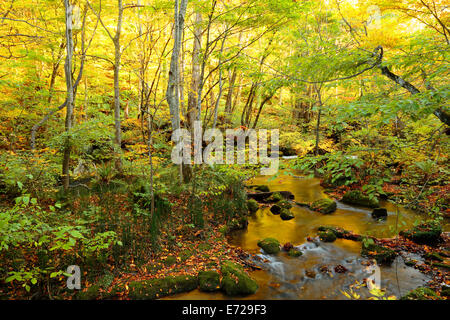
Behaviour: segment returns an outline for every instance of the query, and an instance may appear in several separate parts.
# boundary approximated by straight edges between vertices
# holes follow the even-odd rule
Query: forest
[[[450,188],[449,184],[450,86],[450,3],[443,0],[1,0],[0,5],[0,300],[158,300],[447,300],[450,294]]]

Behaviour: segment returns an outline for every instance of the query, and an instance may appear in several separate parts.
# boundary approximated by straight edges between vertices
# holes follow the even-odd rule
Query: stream
[[[411,227],[416,220],[421,220],[424,216],[383,200],[380,205],[388,210],[388,216],[386,220],[377,221],[372,218],[370,209],[348,205],[338,202],[337,211],[332,214],[325,215],[294,205],[291,210],[296,217],[292,220],[284,221],[277,215],[271,214],[269,206],[261,208],[249,219],[248,229],[234,232],[229,238],[230,243],[256,255],[255,263],[264,269],[249,273],[259,283],[259,289],[256,294],[245,297],[238,297],[233,299],[347,299],[341,290],[349,292],[349,286],[370,276],[365,264],[368,260],[360,256],[361,242],[339,239],[332,243],[325,243],[318,240],[307,242],[306,237],[315,237],[317,229],[320,225],[338,226],[356,233],[381,237],[393,237],[396,233],[396,212],[399,212],[399,230]],[[393,295],[399,298],[409,291],[426,283],[430,278],[417,270],[404,264],[403,258],[398,256],[391,266],[380,266],[381,288],[386,289],[386,296]],[[271,191],[292,191],[297,202],[310,202],[326,197],[318,179],[281,174],[276,178],[264,176],[254,178],[247,184],[268,185]],[[289,242],[302,251],[303,255],[299,257],[290,257],[283,251],[276,255],[266,255],[257,245],[258,240],[269,237],[276,238],[282,244]],[[188,293],[171,296],[170,299],[206,299],[231,299],[220,292],[208,293],[195,290]],[[366,287],[355,290],[363,299],[371,296]],[[333,269],[338,265],[344,266],[348,271],[344,273],[338,273]],[[329,268],[329,272],[320,272],[322,266]],[[419,260],[421,257],[411,257]]]

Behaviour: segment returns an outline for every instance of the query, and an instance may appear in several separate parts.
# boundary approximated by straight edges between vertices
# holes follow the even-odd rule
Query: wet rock
[[[254,190],[262,192],[269,192],[270,190],[268,186],[266,185],[257,185],[253,187]]]
[[[201,291],[210,292],[220,290],[220,274],[216,271],[210,270],[212,271],[202,271],[198,273],[199,288]]]
[[[450,295],[450,286],[446,286],[444,285],[441,290],[441,296],[449,297]]]
[[[290,220],[294,218],[295,217],[289,209],[286,209],[282,208],[280,214],[280,218],[283,220]]]
[[[280,201],[283,200],[283,196],[278,192],[274,192],[268,199],[267,201],[271,203],[275,203]]]
[[[287,252],[294,248],[294,246],[289,242],[285,243],[283,246],[283,250]]]
[[[388,214],[387,211],[387,209],[383,208],[375,208],[372,212],[372,214],[371,214],[374,219],[377,219],[386,218]]]
[[[344,273],[348,271],[348,269],[341,265],[337,265],[334,269],[336,273]]]
[[[247,193],[247,198],[249,199],[253,199],[259,202],[269,203],[278,202],[271,199],[270,199],[274,192],[259,192],[257,193]],[[275,193],[282,195],[281,196],[283,198],[279,200],[286,199],[294,199],[294,195],[289,191],[279,191]]]
[[[404,296],[399,299],[401,300],[441,300],[441,299],[432,289],[425,287],[420,287],[418,288],[413,290]]]
[[[325,198],[313,202],[310,206],[310,209],[324,214],[328,214],[332,213],[336,211],[337,206],[336,202],[330,199],[326,198]]]
[[[286,200],[282,200],[278,202],[277,205],[281,208],[287,209],[291,209],[292,208],[292,204],[288,201]]]
[[[258,241],[257,245],[265,251],[263,252],[265,252],[269,254],[275,254],[279,252],[280,252],[280,244],[278,240],[273,238],[265,238],[265,239]]]
[[[334,242],[337,238],[335,233],[330,230],[325,230],[327,231],[320,231],[319,230],[318,235],[321,241],[326,242]]]
[[[276,215],[280,214],[282,209],[278,204],[275,204],[271,206],[270,211],[275,215]]]
[[[375,208],[379,207],[379,202],[378,200],[365,195],[359,190],[351,190],[344,194],[342,200],[344,203],[358,205],[371,208]]]
[[[228,296],[245,295],[254,294],[258,289],[258,285],[255,280],[250,277],[244,270],[243,267],[237,264],[230,261],[224,261],[221,267],[221,272],[223,277],[221,283],[221,288]]]
[[[432,245],[436,244],[440,240],[440,236],[442,232],[442,229],[439,223],[435,221],[430,221],[432,222],[423,223],[408,230],[400,231],[400,235],[413,241],[419,244],[423,244]]]
[[[288,255],[292,257],[298,257],[302,255],[303,254],[300,250],[293,248],[289,250]]]
[[[437,252],[429,252],[424,255],[425,259],[436,261],[443,262],[444,260],[444,258],[440,256]]]
[[[364,256],[375,259],[379,264],[390,264],[395,259],[396,255],[395,251],[389,248],[374,244],[373,243],[369,244],[364,244],[363,242],[361,253],[362,256]]]
[[[250,213],[254,213],[259,209],[259,205],[257,201],[253,199],[249,199],[247,202],[247,206],[248,210]]]
[[[328,273],[330,271],[328,267],[329,266],[323,265],[321,267],[320,265],[319,271],[322,273]]]

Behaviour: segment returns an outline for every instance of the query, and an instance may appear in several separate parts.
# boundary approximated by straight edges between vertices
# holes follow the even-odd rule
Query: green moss
[[[371,258],[376,259],[377,263],[384,264],[390,264],[395,259],[396,255],[395,251],[389,248],[381,246],[371,243],[372,244],[367,244],[363,243],[361,253],[361,255]]]
[[[292,204],[288,201],[286,200],[282,200],[280,201],[275,205],[278,205],[280,208],[285,209],[290,209],[292,208]]]
[[[413,241],[419,244],[427,244],[431,245],[435,244],[439,241],[441,233],[442,233],[442,229],[439,223],[440,222],[432,221],[431,222],[423,223],[408,230],[400,231],[400,235]]]
[[[200,243],[197,247],[198,251],[207,251],[211,249],[213,247],[208,243]]]
[[[278,192],[274,192],[268,199],[268,202],[278,202],[284,199],[282,195]]]
[[[375,208],[379,207],[379,201],[376,199],[365,195],[359,190],[352,190],[344,194],[342,201],[345,202],[343,203],[358,205],[371,208]]]
[[[337,206],[336,202],[330,199],[325,198],[313,202],[310,206],[311,210],[319,212],[324,214],[328,214],[332,213],[336,210]]]
[[[446,297],[450,296],[450,286],[443,286],[441,290],[441,296],[445,296]]]
[[[328,231],[319,231],[318,234],[321,241],[326,242],[334,242],[337,238],[335,233],[330,230],[326,230]]]
[[[173,294],[191,291],[197,288],[198,284],[198,280],[197,277],[186,275],[187,276],[166,277],[166,278],[146,280],[147,281],[140,281],[130,282],[128,286],[129,290],[129,297],[136,300],[157,299],[168,295]]]
[[[325,232],[329,231],[334,233],[335,234],[337,238],[343,238],[345,234],[348,234],[349,232],[343,229],[337,227],[327,226],[319,226],[318,231],[322,231]]]
[[[295,216],[291,213],[289,209],[286,209],[282,208],[280,214],[280,218],[283,220],[290,220],[294,218]]]
[[[224,261],[221,267],[221,271],[223,276],[221,284],[222,289],[228,296],[245,295],[254,294],[258,289],[258,285],[244,270],[241,266],[234,263],[230,261]]]
[[[425,287],[420,287],[411,291],[400,299],[401,300],[441,300],[441,299],[434,291],[429,288]]]
[[[292,248],[294,249],[290,249],[288,253],[289,256],[294,257],[298,257],[302,255],[302,252],[299,250]]]
[[[94,300],[100,297],[100,290],[101,286],[98,284],[97,284],[90,286],[85,292],[81,291],[76,294],[76,299],[79,300]]]
[[[258,241],[257,245],[265,251],[266,253],[271,254],[275,254],[279,252],[280,250],[280,244],[278,240],[273,238],[265,238],[265,239]]]
[[[257,201],[253,199],[251,199],[247,201],[247,206],[248,210],[250,213],[254,213],[259,209],[259,205]]]
[[[270,192],[270,190],[268,186],[266,185],[258,185],[254,187],[255,190],[261,192]]]
[[[216,291],[220,289],[220,274],[216,271],[202,271],[198,273],[199,287],[201,291],[209,292]]]
[[[247,227],[248,223],[248,218],[244,216],[236,218],[234,218],[228,222],[227,227],[227,233],[232,231],[244,229]]]

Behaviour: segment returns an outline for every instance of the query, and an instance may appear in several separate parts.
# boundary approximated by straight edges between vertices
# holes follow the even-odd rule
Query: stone
[[[202,271],[198,273],[199,289],[202,291],[206,292],[210,292],[220,290],[220,274],[216,271],[211,271],[213,270],[209,271]]]
[[[289,209],[286,209],[282,208],[280,214],[280,218],[283,220],[290,220],[294,218],[295,216],[291,213]]]
[[[374,244],[373,243],[369,244],[363,243],[361,253],[362,256],[364,256],[375,259],[379,264],[391,264],[394,259],[395,259],[396,255],[395,251],[389,248]]]
[[[243,267],[237,264],[230,261],[224,261],[221,267],[221,272],[223,277],[221,283],[221,288],[226,294],[230,296],[245,295],[254,294],[258,289],[258,285],[255,280],[250,277],[244,270]]]
[[[326,230],[328,231],[319,231],[318,234],[321,241],[326,242],[334,242],[337,238],[335,234],[335,233],[330,230]]]
[[[414,289],[404,296],[399,299],[401,300],[441,300],[441,299],[432,289],[425,287],[420,287],[415,289]]]
[[[279,252],[280,252],[280,244],[278,240],[273,238],[265,238],[265,239],[258,241],[257,245],[265,251],[263,252],[265,252],[269,254],[275,254]]]
[[[332,213],[336,211],[337,206],[336,202],[330,199],[324,198],[326,199],[321,199],[313,202],[310,206],[310,209],[324,214],[328,214]]]
[[[248,210],[250,213],[254,213],[259,209],[259,205],[257,201],[253,199],[249,199],[247,202],[247,206]]]
[[[413,241],[419,244],[423,244],[432,245],[436,244],[440,239],[440,236],[442,232],[442,229],[439,223],[440,222],[433,221],[429,222],[423,223],[416,226],[411,229],[402,231],[401,230],[400,235]]]
[[[375,208],[379,207],[379,201],[376,199],[365,195],[359,190],[351,190],[344,194],[342,200],[344,203],[358,205],[371,208]]]
[[[387,209],[383,208],[375,208],[374,210],[373,208],[372,214],[371,214],[374,219],[379,219],[386,218],[388,214]]]

